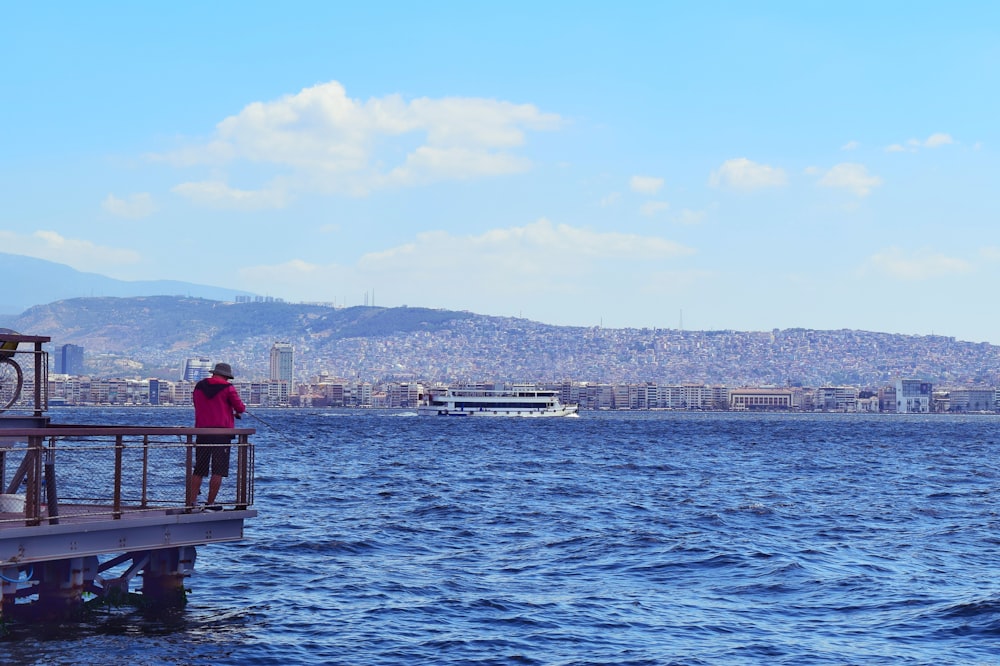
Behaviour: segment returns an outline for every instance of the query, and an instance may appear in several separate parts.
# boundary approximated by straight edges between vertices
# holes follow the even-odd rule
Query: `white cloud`
[[[439,180],[464,180],[491,175],[502,175],[527,171],[531,164],[529,160],[505,153],[491,152],[457,147],[441,148],[422,146],[407,156],[405,164],[394,169],[383,178],[373,179],[372,186],[413,185],[433,182]]]
[[[678,222],[687,225],[696,225],[703,222],[707,214],[705,211],[697,211],[689,209],[682,209],[679,214]]]
[[[930,136],[924,141],[923,146],[932,148],[947,145],[954,143],[953,137],[946,133],[935,133]]]
[[[979,252],[982,257],[989,261],[1000,261],[1000,247],[996,246],[988,246],[981,248]]]
[[[654,195],[661,189],[664,184],[664,178],[645,176],[633,176],[630,180],[630,187],[632,191],[643,194]]]
[[[147,217],[156,211],[156,207],[150,194],[146,193],[136,193],[124,199],[109,194],[102,203],[102,208],[111,214],[116,216],[135,220]]]
[[[229,187],[226,183],[218,181],[183,183],[174,187],[172,191],[199,204],[215,208],[228,209],[252,210],[281,208],[287,203],[287,194],[283,189],[253,190],[240,190]]]
[[[480,98],[421,98],[407,101],[397,94],[363,101],[349,98],[341,84],[333,80],[269,102],[255,102],[217,124],[215,134],[209,140],[150,158],[182,167],[210,165],[215,167],[249,165],[264,166],[282,174],[282,180],[267,186],[272,190],[365,194],[373,188],[492,176],[525,171],[531,167],[531,161],[512,152],[525,144],[528,131],[556,130],[565,123],[558,115],[539,111],[535,106]],[[203,189],[180,188],[179,193],[204,195]],[[278,197],[273,194],[263,197],[273,202],[286,201],[288,194]],[[241,191],[225,182],[225,190]]]
[[[849,141],[841,147],[841,150],[846,151],[851,151],[855,150],[859,148],[861,144],[855,140]]]
[[[612,192],[600,200],[599,205],[602,207],[607,207],[613,205],[619,201],[622,195],[618,192]]]
[[[892,144],[886,147],[886,152],[916,152],[921,148],[935,148],[955,143],[953,137],[947,133],[935,133],[923,140],[912,138],[907,140],[904,145],[898,143]]]
[[[113,266],[138,264],[141,256],[132,250],[97,245],[91,241],[67,238],[54,231],[40,230],[27,235],[6,231],[0,231],[0,247],[4,252],[29,256],[67,265],[81,271],[106,273]]]
[[[785,173],[782,169],[756,163],[744,158],[734,158],[723,163],[719,169],[711,174],[709,182],[714,187],[724,187],[747,191],[770,187],[784,186],[787,181]]]
[[[645,216],[652,216],[669,208],[669,203],[664,201],[648,201],[641,205],[640,209],[640,213]]]
[[[871,271],[904,281],[916,281],[942,277],[950,275],[969,273],[972,269],[971,264],[964,260],[929,251],[922,251],[906,254],[901,249],[894,247],[869,257],[863,272]]]
[[[863,197],[869,195],[872,189],[881,185],[883,181],[880,177],[869,174],[865,166],[857,163],[841,163],[833,167],[822,176],[818,182],[821,186],[835,188],[842,188],[850,190],[858,196]]]
[[[384,294],[391,290],[402,302],[426,303],[429,297],[451,299],[448,307],[457,307],[463,297],[507,299],[549,297],[553,294],[588,291],[580,280],[603,271],[609,262],[631,267],[646,265],[659,268],[667,262],[692,254],[695,250],[663,238],[611,232],[598,232],[542,220],[520,227],[494,229],[475,236],[458,236],[442,231],[420,233],[410,243],[363,255],[354,265],[319,265],[296,261],[279,265],[248,268],[240,272],[248,287],[266,293],[297,293],[302,300],[333,300],[333,294],[354,293],[375,287]],[[448,289],[437,289],[443,280]]]

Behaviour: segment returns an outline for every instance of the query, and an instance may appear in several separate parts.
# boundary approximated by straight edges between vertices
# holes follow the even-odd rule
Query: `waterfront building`
[[[796,398],[798,394],[790,389],[768,388],[740,388],[730,390],[730,409],[737,411],[788,411],[799,407]]]
[[[896,413],[929,413],[933,391],[932,383],[914,379],[898,379],[896,383]]]
[[[819,411],[838,412],[857,412],[858,388],[849,386],[827,386],[817,388],[814,397],[814,409]]]
[[[386,406],[390,408],[416,408],[420,400],[420,396],[424,394],[423,384],[411,382],[403,383],[395,383],[388,385],[386,393]]]
[[[870,395],[866,397],[859,397],[855,404],[855,411],[862,413],[878,413],[880,410],[880,403],[878,395]]]
[[[886,386],[878,389],[879,411],[885,413],[896,413],[896,390],[894,386]]]
[[[209,377],[213,366],[210,358],[206,357],[201,357],[197,358],[188,358],[185,363],[184,371],[181,380],[189,382],[196,382],[202,379]]]
[[[959,388],[950,391],[948,401],[948,411],[961,412],[993,411],[996,407],[996,389],[977,388]]]

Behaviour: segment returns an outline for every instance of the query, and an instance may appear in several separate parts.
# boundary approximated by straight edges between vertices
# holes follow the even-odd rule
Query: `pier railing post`
[[[113,519],[120,519],[122,514],[122,489],[124,438],[120,433],[115,439],[115,461],[114,478]]]
[[[191,480],[193,472],[193,446],[194,436],[189,434],[186,437],[186,444],[185,481],[185,507],[190,508],[194,506],[196,499],[192,485]]]
[[[142,466],[141,489],[141,499],[140,506],[147,509],[148,503],[148,479],[149,457],[149,434],[143,435],[143,451]]]
[[[40,526],[41,506],[41,491],[43,446],[44,438],[40,436],[30,436],[28,449],[26,453],[27,470],[27,481],[25,505],[26,526]]]
[[[44,475],[46,490],[46,498],[48,522],[50,525],[59,523],[58,493],[55,461],[56,453],[55,445],[57,440],[54,436],[49,439],[49,445],[45,450]]]
[[[237,461],[236,508],[240,510],[245,510],[249,504],[249,480],[250,476],[249,471],[249,457],[250,453],[248,441],[248,435],[238,435],[237,452]]]

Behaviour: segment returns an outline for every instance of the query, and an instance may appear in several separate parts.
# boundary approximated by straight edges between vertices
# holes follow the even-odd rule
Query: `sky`
[[[565,325],[699,330],[856,329],[1000,343],[1000,308],[992,307],[1000,277],[1000,2],[519,2],[97,2],[4,3],[0,35],[0,252],[36,257],[124,280],[184,280],[300,302],[443,308]]]

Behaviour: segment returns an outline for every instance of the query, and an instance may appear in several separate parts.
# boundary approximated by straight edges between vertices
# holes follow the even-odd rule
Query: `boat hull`
[[[464,409],[451,409],[444,407],[422,406],[418,407],[418,415],[423,416],[483,417],[545,418],[550,417],[579,417],[576,404],[571,406],[563,406],[557,409],[525,410],[485,409],[480,410]]]

